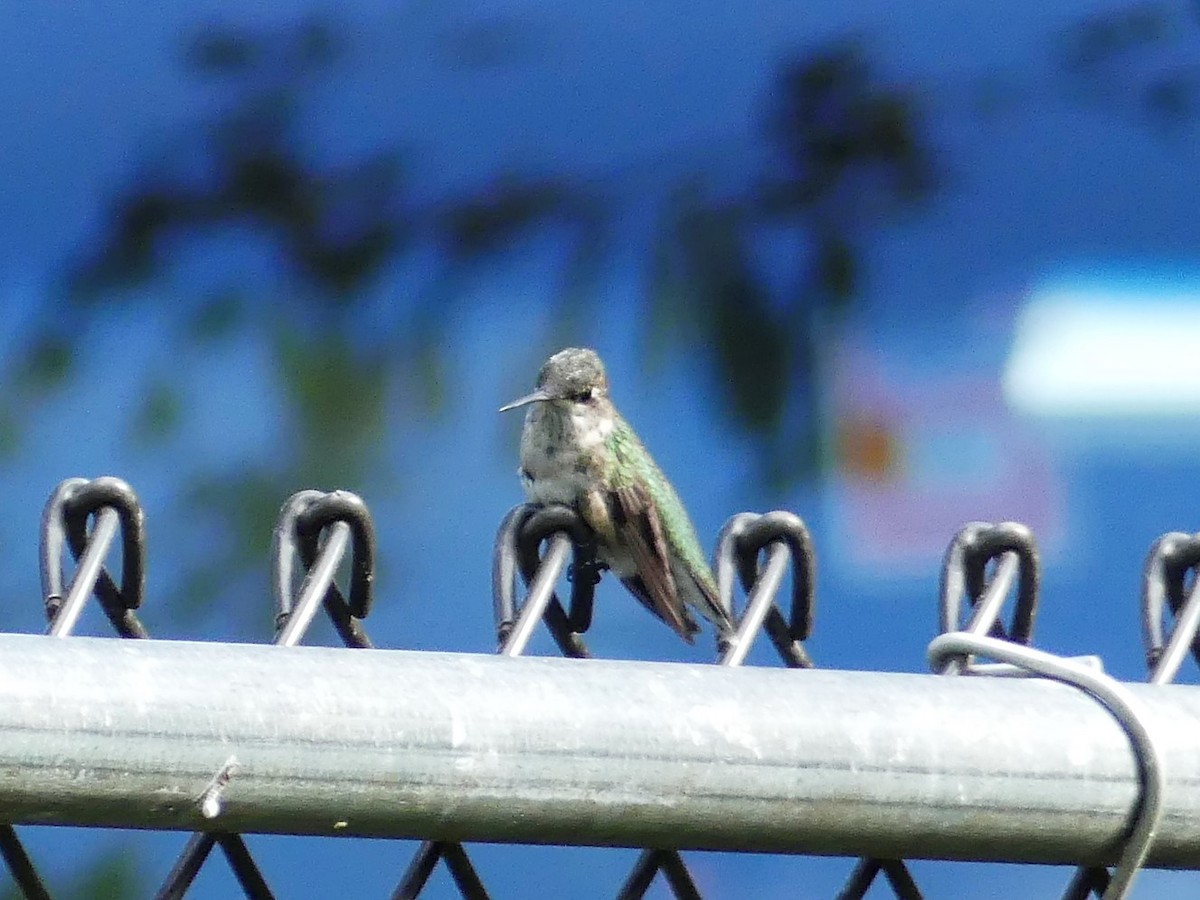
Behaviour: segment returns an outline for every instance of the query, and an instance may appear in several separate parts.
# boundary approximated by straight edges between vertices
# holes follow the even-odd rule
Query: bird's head
[[[608,402],[608,381],[602,361],[595,351],[585,348],[566,348],[549,357],[540,369],[535,391],[501,408],[501,412],[538,402],[547,402],[565,406],[601,407]]]

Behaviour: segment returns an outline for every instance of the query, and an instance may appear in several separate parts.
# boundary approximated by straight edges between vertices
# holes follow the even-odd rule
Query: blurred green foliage
[[[203,559],[184,563],[168,593],[199,618],[217,610],[250,632],[260,617],[235,599],[261,590],[261,566],[280,503],[300,486],[333,485],[355,489],[381,476],[389,398],[402,398],[400,415],[435,415],[452,392],[453,321],[469,295],[459,287],[473,271],[541,235],[553,235],[560,275],[554,330],[563,335],[600,313],[605,302],[600,274],[628,203],[620,185],[574,171],[505,170],[484,174],[475,187],[433,203],[413,201],[401,146],[325,164],[316,163],[306,104],[357,50],[334,23],[314,20],[275,30],[226,25],[201,29],[184,43],[183,64],[221,97],[217,112],[187,127],[182,137],[148,153],[113,194],[99,234],[64,265],[62,304],[46,314],[18,367],[4,422],[16,423],[41,398],[68,385],[91,323],[120,307],[178,310],[169,337],[181,354],[238,340],[249,332],[267,336],[283,439],[269,461],[181,472],[180,505],[213,536]],[[861,43],[842,41],[781,63],[762,120],[761,138],[775,160],[735,194],[706,191],[700,169],[664,192],[657,230],[644,249],[646,343],[664,352],[684,350],[707,365],[718,408],[750,439],[763,483],[781,485],[818,476],[823,457],[817,393],[823,345],[862,290],[862,260],[872,232],[891,211],[926,199],[934,186],[934,164],[915,97],[878,77]],[[170,442],[184,424],[188,386],[172,366],[160,367],[149,376],[126,432],[146,452],[169,452]],[[214,284],[191,283],[177,275],[178,264],[205,241],[228,234],[284,267],[281,289],[228,271]],[[358,323],[391,272],[417,257],[436,268],[432,289],[407,293],[366,329]],[[796,247],[786,292],[772,287],[754,248],[766,229],[788,234]],[[500,66],[507,57],[489,46],[505,32],[488,27],[455,44],[454,65]],[[0,428],[0,449],[17,447],[19,430]]]
[[[1195,121],[1200,111],[1200,69],[1191,59],[1197,40],[1198,13],[1196,4],[1181,5],[1151,0],[1092,13],[1062,30],[1057,43],[1057,58],[1072,93],[1091,106],[1141,121],[1169,134],[1177,126]]]
[[[169,279],[173,257],[187,237],[225,228],[251,228],[285,261],[293,287],[285,304],[234,283],[201,300],[189,335],[210,341],[265,322],[279,333],[276,358],[298,449],[287,477],[294,484],[321,473],[320,459],[336,458],[341,482],[370,471],[383,419],[382,399],[396,380],[417,388],[435,409],[446,384],[428,373],[441,371],[451,307],[463,300],[452,287],[463,270],[508,251],[531,233],[565,234],[560,316],[583,318],[604,303],[595,275],[622,210],[618,198],[580,173],[496,172],[478,189],[419,208],[408,201],[399,149],[327,169],[309,163],[302,101],[352,48],[332,24],[312,21],[280,31],[223,28],[199,32],[188,44],[183,58],[198,76],[226,85],[229,99],[217,119],[198,128],[206,176],[171,177],[171,160],[118,189],[109,211],[105,238],[69,266],[68,294],[76,308],[135,300],[134,288]],[[661,231],[646,249],[646,301],[656,346],[685,342],[709,364],[723,409],[755,442],[763,476],[781,484],[818,475],[819,445],[813,374],[820,363],[819,342],[860,292],[861,253],[883,213],[924,199],[932,191],[934,166],[914,97],[879,80],[859,43],[841,42],[783,64],[775,82],[772,107],[764,112],[763,136],[779,162],[739,195],[712,196],[682,184],[661,215]],[[405,301],[416,308],[395,317],[394,331],[368,342],[343,342],[383,267],[416,249],[423,240],[438,248],[445,288]],[[760,228],[794,231],[799,251],[786,295],[771,290],[752,251]],[[24,364],[29,378],[50,387],[65,378],[73,348],[51,328]],[[166,383],[150,390],[133,432],[140,438],[160,437],[178,422],[178,401]],[[296,322],[320,322],[319,334],[287,329]],[[196,155],[191,143],[174,148],[181,160]]]
[[[466,302],[458,279],[539,234],[554,234],[562,254],[557,328],[597,315],[605,301],[598,277],[624,202],[604,184],[574,172],[505,171],[488,174],[481,187],[421,207],[411,201],[399,148],[331,166],[312,163],[304,100],[353,48],[334,26],[311,21],[278,32],[226,27],[201,31],[187,43],[183,60],[192,72],[227,92],[220,112],[116,188],[100,236],[66,265],[62,307],[50,310],[18,368],[16,411],[69,384],[90,321],[122,306],[173,304],[181,324],[172,333],[180,351],[237,340],[248,328],[267,336],[284,437],[268,461],[179,473],[188,516],[211,524],[214,539],[170,593],[199,616],[218,610],[257,633],[239,596],[253,595],[281,502],[298,488],[319,485],[354,488],[379,472],[390,396],[403,395],[407,415],[435,413],[446,402],[454,310]],[[644,253],[650,343],[699,355],[708,365],[721,410],[756,443],[762,476],[778,483],[815,476],[820,458],[814,383],[822,334],[860,293],[864,243],[881,209],[919,201],[930,191],[932,168],[914,98],[878,82],[861,46],[841,43],[781,67],[762,137],[776,149],[779,163],[739,195],[713,195],[697,187],[703,173],[685,178],[661,209],[660,226]],[[217,285],[181,284],[173,269],[188,245],[224,231],[246,236],[286,268],[286,290],[275,294],[227,272]],[[185,385],[171,368],[152,373],[128,429],[129,438],[154,453],[184,424]],[[386,269],[431,246],[439,268],[436,289],[406,297],[366,337],[358,323]],[[786,295],[771,290],[755,256],[754,243],[761,228],[788,229],[801,247]],[[92,869],[78,897],[132,897],[136,878],[124,855]],[[503,64],[493,29],[470,33],[454,48],[457,62],[475,67]],[[853,205],[865,197],[883,197],[856,215]]]
[[[102,857],[78,870],[68,879],[48,877],[48,891],[58,900],[123,900],[144,895],[145,889],[143,874],[139,870],[136,856],[131,847]],[[24,895],[11,881],[0,887],[0,900],[24,900]],[[46,873],[39,870],[39,874],[46,878]]]
[[[277,31],[224,26],[199,30],[184,46],[187,69],[225,94],[214,119],[201,121],[115,190],[99,239],[66,264],[64,308],[51,311],[18,367],[19,398],[9,418],[19,422],[21,407],[69,382],[87,321],[120,306],[170,301],[181,311],[180,348],[235,340],[248,328],[269,333],[286,437],[283,451],[265,466],[184,473],[188,509],[211,522],[221,548],[172,592],[198,613],[229,606],[263,556],[280,502],[299,485],[359,485],[379,471],[388,396],[404,395],[410,413],[433,413],[445,403],[453,311],[466,301],[456,285],[466,271],[506,253],[533,234],[561,236],[559,328],[597,314],[604,302],[597,276],[623,209],[614,191],[577,172],[492,172],[473,190],[421,206],[411,201],[400,147],[323,167],[313,163],[304,103],[355,49],[334,24],[314,20]],[[782,64],[761,134],[779,161],[739,195],[712,195],[697,187],[704,173],[685,179],[662,208],[659,230],[645,250],[648,344],[685,348],[708,364],[719,406],[753,441],[762,478],[778,484],[817,476],[822,455],[815,389],[822,341],[861,291],[861,257],[872,230],[887,211],[923,200],[932,189],[934,167],[915,98],[879,80],[860,43],[841,42]],[[217,285],[179,284],[172,267],[190,243],[229,231],[254,235],[254,245],[283,263],[288,275],[284,292],[266,292],[230,273]],[[355,323],[387,268],[434,247],[441,287],[405,298],[366,340]],[[183,423],[183,385],[160,371],[146,387],[127,433],[146,447],[162,446]],[[770,289],[753,249],[764,227],[793,233],[798,251],[786,294]],[[468,35],[461,48],[473,65],[502,65],[495,28]]]
[[[562,284],[556,332],[599,315],[605,300],[600,278],[629,201],[618,186],[583,172],[512,169],[482,174],[477,186],[432,202],[415,203],[401,146],[331,164],[316,163],[306,104],[361,48],[331,20],[314,19],[278,29],[224,25],[199,29],[183,45],[183,65],[222,97],[213,116],[200,118],[177,142],[156,150],[115,189],[98,238],[65,263],[63,301],[46,314],[11,375],[14,386],[0,414],[0,452],[14,452],[21,439],[19,424],[39,399],[71,382],[89,322],[121,306],[170,303],[180,311],[179,349],[232,342],[252,329],[268,335],[288,448],[265,469],[189,472],[186,495],[227,539],[226,557],[212,562],[229,575],[256,565],[279,503],[298,484],[356,485],[379,474],[388,397],[403,397],[405,414],[435,414],[451,391],[451,325],[467,294],[457,288],[471,269],[514,251],[536,235],[554,235]],[[778,488],[822,476],[831,454],[818,396],[828,355],[845,315],[863,295],[871,241],[895,216],[936,196],[940,171],[920,90],[899,85],[879,72],[862,38],[843,38],[780,61],[761,113],[762,163],[750,161],[740,187],[717,190],[700,164],[638,201],[657,205],[657,225],[642,249],[645,315],[637,318],[651,357],[682,349],[706,365],[717,408],[748,438],[762,483]],[[1086,17],[1060,33],[1053,49],[1061,76],[1084,97],[1117,93],[1154,120],[1192,116],[1196,72],[1153,54],[1190,39],[1196,24],[1172,6],[1146,2]],[[181,284],[173,269],[192,244],[233,232],[286,269],[282,288],[269,288],[231,271],[217,284]],[[464,24],[462,36],[447,38],[452,66],[495,68],[536,55],[537,40],[516,40],[512,21]],[[128,428],[130,439],[152,448],[170,439],[184,421],[184,384],[155,371]],[[434,289],[408,292],[364,334],[358,321],[398,266],[418,260],[437,269]],[[980,73],[981,101],[995,111],[1017,90],[993,73]],[[782,274],[762,261],[763,241],[790,246]],[[197,572],[188,574],[183,595],[219,603]],[[244,587],[227,577],[225,593]]]

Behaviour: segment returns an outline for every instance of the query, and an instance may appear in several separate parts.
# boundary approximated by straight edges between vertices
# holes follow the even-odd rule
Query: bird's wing
[[[719,600],[716,586],[709,571],[706,566],[702,571],[692,571],[688,576],[691,583],[694,587],[694,591],[690,595],[698,611],[717,627],[721,634],[733,633],[734,624],[729,614],[721,604]]]
[[[667,622],[647,592],[645,584],[638,574],[621,579],[622,584],[644,607],[661,620]],[[700,626],[685,605],[681,609],[684,627],[686,631],[683,638],[690,643],[694,643],[693,636],[700,631]]]
[[[640,597],[656,614],[689,643],[693,642],[692,634],[697,630],[683,606],[671,568],[667,542],[655,506],[642,488],[636,485],[615,488],[611,493],[611,507],[614,528],[618,537],[628,549],[635,565],[645,596]],[[635,578],[626,579],[627,586],[636,593]]]

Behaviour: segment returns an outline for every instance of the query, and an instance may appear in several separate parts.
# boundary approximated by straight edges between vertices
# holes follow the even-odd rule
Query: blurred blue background
[[[811,525],[819,555],[817,630],[809,649],[822,667],[921,671],[935,624],[940,555],[958,527],[971,519],[1026,521],[1038,535],[1046,570],[1037,644],[1058,653],[1099,653],[1119,678],[1143,678],[1138,606],[1141,561],[1160,532],[1197,529],[1200,291],[1197,245],[1200,25],[1196,5],[1163,2],[931,3],[586,4],[209,2],[66,6],[8,0],[0,8],[0,300],[3,304],[0,463],[3,629],[42,630],[36,551],[41,504],[65,476],[115,474],[131,481],[146,507],[151,548],[146,623],[158,638],[269,641],[268,547],[279,504],[301,487],[350,488],[368,500],[380,531],[379,601],[367,626],[381,647],[491,651],[490,548],[500,516],[521,498],[515,471],[520,418],[495,409],[529,389],[541,360],[565,344],[594,345],[607,361],[616,401],[672,478],[710,544],[726,517],[744,509],[792,508]],[[166,873],[185,836],[23,828],[21,834],[58,897],[145,897]],[[416,848],[413,843],[251,836],[250,845],[279,897],[387,896]],[[636,851],[472,846],[471,855],[494,896],[612,897]],[[706,897],[832,897],[851,869],[852,860],[687,854]],[[615,585],[603,583],[590,644],[599,655],[702,662],[709,649],[685,647]],[[1067,869],[917,862],[912,869],[929,898],[1057,896]],[[1148,872],[1135,897],[1194,896],[1198,875]],[[225,862],[213,859],[189,896],[236,896]],[[456,896],[440,869],[426,897]]]

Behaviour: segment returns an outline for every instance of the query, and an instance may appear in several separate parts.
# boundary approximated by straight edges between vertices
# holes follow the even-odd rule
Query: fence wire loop
[[[810,637],[813,625],[815,597],[815,557],[809,532],[801,517],[784,510],[776,510],[764,514],[742,513],[732,517],[722,530],[718,542],[716,574],[720,601],[733,617],[733,573],[735,568],[744,590],[748,592],[763,570],[759,557],[771,544],[782,543],[790,553],[793,573],[791,606],[787,632],[792,640],[803,641]]]
[[[66,530],[64,508],[68,495],[88,480],[83,478],[70,478],[61,482],[50,495],[44,508],[41,522],[40,549],[40,573],[47,620],[53,622],[65,598],[65,562]]]
[[[134,612],[143,602],[145,569],[145,538],[144,515],[134,490],[122,479],[107,476],[94,479],[73,478],[62,481],[51,494],[44,509],[41,524],[40,564],[44,603],[52,634],[62,635],[71,632],[88,596],[94,593],[115,630],[123,637],[144,638],[148,636]],[[122,567],[120,587],[104,566],[104,559],[118,530],[122,545]],[[65,546],[78,563],[69,589],[65,588]],[[89,531],[89,519],[94,521]]]
[[[531,589],[540,576],[544,561],[539,552],[541,544],[561,534],[569,541],[572,554],[569,614],[552,589],[544,599],[544,608],[537,615],[543,619],[563,654],[574,657],[585,657],[589,654],[580,637],[591,625],[595,589],[601,567],[597,561],[595,539],[590,529],[572,508],[559,505],[543,506],[522,504],[512,508],[502,521],[495,540],[492,573],[493,603],[498,644],[502,648],[507,646],[520,616],[537,611],[518,606],[516,599],[517,574]],[[525,603],[538,599],[532,590]]]
[[[289,644],[298,641],[307,629],[318,603],[323,605],[343,642],[349,647],[371,647],[372,643],[359,622],[369,614],[373,599],[376,540],[372,518],[364,501],[352,492],[306,490],[295,493],[283,506],[274,532],[273,573],[272,580],[276,611],[276,627]],[[348,601],[333,580],[348,545],[351,553],[351,580]],[[297,562],[306,570],[300,587],[295,586],[300,577]]]
[[[573,558],[568,574],[572,584],[568,618],[575,632],[585,633],[590,626],[594,601],[594,590],[599,581],[601,565],[597,562],[595,535],[575,510],[565,506],[555,505],[535,509],[522,525],[517,541],[518,559],[523,577],[527,584],[532,582],[541,563],[538,547],[554,533],[563,532],[571,539]]]
[[[301,559],[306,566],[312,567],[316,559],[321,536],[327,528],[337,522],[349,524],[351,535],[351,578],[347,607],[354,617],[362,619],[368,616],[373,601],[374,569],[376,542],[373,523],[365,502],[357,495],[347,491],[338,490],[316,497],[306,504],[297,517],[296,522]]]
[[[957,631],[965,626],[966,607],[977,611],[991,583],[999,573],[989,573],[989,563],[998,568],[1005,554],[1014,554],[1019,562],[1017,596],[1011,625],[1006,629],[999,617],[997,609],[985,629],[969,628],[973,633],[983,633],[1027,645],[1031,639],[1036,615],[1040,580],[1040,561],[1034,538],[1027,526],[1014,522],[991,523],[972,522],[963,527],[949,545],[943,563],[941,586],[941,611],[940,632],[945,633]]]
[[[931,665],[936,671],[957,658],[979,654],[1024,669],[1036,675],[1065,683],[1082,691],[1102,705],[1113,717],[1129,739],[1138,775],[1139,793],[1132,810],[1131,819],[1116,869],[1103,893],[1103,900],[1121,900],[1126,896],[1134,878],[1147,858],[1161,819],[1165,777],[1158,747],[1135,700],[1117,680],[1084,664],[1002,639],[965,632],[953,632],[938,636],[930,644],[927,653]]]
[[[1200,662],[1200,638],[1197,633],[1200,622],[1200,592],[1196,590],[1198,570],[1200,566],[1200,534],[1192,535],[1180,532],[1169,532],[1156,539],[1149,552],[1144,567],[1142,601],[1143,633],[1147,664],[1152,683],[1167,683],[1174,679],[1189,647],[1196,661]],[[1175,617],[1175,625],[1167,630],[1168,612]]]
[[[521,504],[511,508],[502,520],[497,532],[493,549],[492,570],[493,608],[498,644],[503,645],[506,640],[516,618],[516,580],[518,576],[517,549],[517,535],[525,521],[532,512],[532,508],[527,504]]]
[[[719,535],[715,557],[715,572],[719,601],[736,625],[735,633],[718,638],[722,665],[741,665],[758,630],[764,628],[786,665],[795,668],[810,668],[813,664],[802,644],[812,632],[815,582],[815,566],[811,540],[803,520],[788,511],[774,511],[766,514],[741,513],[729,518]],[[786,617],[775,601],[788,561],[793,572],[791,617]],[[747,595],[745,609],[738,616],[734,601],[734,580],[740,581]]]

